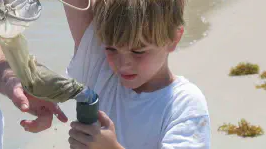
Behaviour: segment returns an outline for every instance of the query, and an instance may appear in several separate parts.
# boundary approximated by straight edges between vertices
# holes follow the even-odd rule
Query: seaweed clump
[[[256,86],[257,89],[265,89],[266,91],[266,80],[263,84],[259,85]]]
[[[259,89],[265,89],[266,91],[266,81],[264,81],[264,83],[260,85],[257,85],[256,88]],[[264,71],[260,76],[261,79],[266,79],[266,71]]]
[[[261,79],[266,79],[266,71],[262,72],[262,74],[260,76]]]
[[[225,132],[230,135],[233,134],[235,134],[242,137],[255,137],[261,135],[265,134],[264,133],[263,129],[259,126],[254,126],[249,124],[251,123],[248,123],[245,119],[241,119],[240,123],[239,121],[238,123],[238,127],[234,125],[229,123],[230,124],[225,124],[219,127],[218,130],[218,131],[222,131]]]
[[[258,74],[259,72],[259,66],[256,64],[240,62],[236,67],[231,68],[231,70],[229,75],[232,76],[238,76],[245,75]]]

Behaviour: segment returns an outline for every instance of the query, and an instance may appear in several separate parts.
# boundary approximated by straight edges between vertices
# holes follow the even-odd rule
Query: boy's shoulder
[[[186,78],[182,76],[178,76],[178,83],[177,83],[172,87],[170,91],[170,95],[171,95],[168,101],[168,110],[170,107],[170,111],[172,114],[176,113],[180,113],[192,114],[200,116],[208,115],[208,109],[206,100],[205,96],[201,90],[198,86],[191,82]]]
[[[197,85],[191,82],[186,78],[182,76],[178,76],[177,79],[178,78],[172,86],[167,89],[167,92],[165,92],[165,98],[162,100],[160,100],[160,108],[156,107],[158,109],[163,109],[162,112],[163,121],[162,126],[162,131],[165,133],[172,127],[181,123],[192,122],[192,121],[201,119],[209,121],[209,114],[207,104],[205,97],[203,93]]]
[[[177,79],[176,80],[171,86],[168,90],[169,91],[166,91],[171,93],[173,97],[177,96],[179,97],[184,96],[188,96],[201,97],[202,99],[202,95],[204,98],[204,95],[200,88],[195,84],[188,79],[183,76],[176,76]]]

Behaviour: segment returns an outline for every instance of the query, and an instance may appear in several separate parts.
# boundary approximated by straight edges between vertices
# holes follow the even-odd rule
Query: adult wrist
[[[8,95],[8,91],[9,93],[12,87],[13,88],[15,84],[15,82],[19,82],[16,80],[18,80],[13,72],[9,66],[7,62],[1,62],[0,65],[0,93],[6,95]]]

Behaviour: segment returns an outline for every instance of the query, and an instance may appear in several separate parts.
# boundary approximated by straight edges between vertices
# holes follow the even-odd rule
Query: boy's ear
[[[184,27],[182,26],[178,28],[175,32],[176,32],[175,35],[174,41],[170,44],[169,48],[169,52],[173,52],[176,48],[177,45],[180,41],[184,32]]]

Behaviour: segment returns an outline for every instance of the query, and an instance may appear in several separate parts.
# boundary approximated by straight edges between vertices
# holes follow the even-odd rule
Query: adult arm
[[[80,43],[82,37],[86,29],[90,24],[92,22],[93,16],[92,11],[92,7],[94,3],[94,0],[90,0],[90,7],[88,10],[84,11],[77,10],[64,5],[64,7],[67,19],[72,36],[75,46],[75,53]],[[77,7],[83,8],[87,7],[89,0],[63,0],[66,2]]]
[[[33,115],[37,116],[36,120],[24,120],[20,123],[24,128],[27,131],[36,133],[44,130],[50,128],[53,119],[53,115],[56,115],[59,120],[63,122],[67,122],[67,118],[61,110],[56,104],[42,100],[34,98],[26,94],[23,90],[20,81],[15,75],[8,64],[6,60],[0,45],[0,93],[7,96],[10,100],[11,99],[15,106],[21,110],[21,111],[29,113]]]

